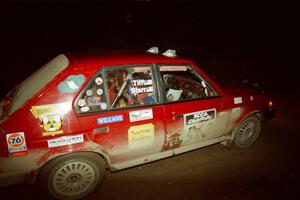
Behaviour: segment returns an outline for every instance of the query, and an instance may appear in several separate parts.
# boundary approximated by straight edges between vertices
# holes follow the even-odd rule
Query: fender
[[[64,155],[76,153],[85,152],[96,153],[104,159],[106,164],[105,168],[109,169],[111,165],[111,160],[108,154],[103,147],[91,141],[87,141],[85,142],[80,144],[80,145],[76,144],[70,145],[72,146],[67,146],[67,148],[64,146],[60,148],[50,149],[47,151],[43,152],[41,156],[39,158],[36,163],[36,167],[29,172],[27,176],[27,182],[35,182],[36,179],[38,174],[39,170],[49,162],[54,159]]]

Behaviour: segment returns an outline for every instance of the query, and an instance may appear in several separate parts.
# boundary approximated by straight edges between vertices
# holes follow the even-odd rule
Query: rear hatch
[[[13,90],[3,98],[0,102],[0,125],[1,123],[1,122],[9,116],[8,112],[11,104],[11,102],[17,89],[16,87],[14,90]]]
[[[56,57],[42,67],[15,88],[1,101],[0,106],[0,124],[9,116],[24,105],[26,102],[36,94],[54,78],[61,72],[69,65],[69,60],[65,55],[61,54]]]

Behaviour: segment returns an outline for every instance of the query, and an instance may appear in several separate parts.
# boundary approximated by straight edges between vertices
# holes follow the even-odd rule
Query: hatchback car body
[[[55,198],[77,199],[85,196],[97,188],[105,176],[105,170],[115,171],[175,155],[209,145],[219,143],[230,146],[232,143],[239,148],[245,148],[253,144],[260,132],[262,122],[273,117],[275,113],[271,99],[260,92],[243,88],[221,88],[191,61],[183,58],[148,53],[134,54],[125,53],[95,54],[63,54],[58,56],[32,75],[9,93],[2,101],[0,105],[0,186],[17,183],[38,181],[43,188]]]

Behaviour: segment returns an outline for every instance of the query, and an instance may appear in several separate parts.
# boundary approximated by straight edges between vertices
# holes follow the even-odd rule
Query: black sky
[[[282,2],[278,3],[272,2],[224,2],[220,3],[209,1],[134,1],[120,3],[116,2],[110,3],[98,1],[19,1],[4,2],[0,8],[1,28],[1,96],[50,59],[60,53],[69,51],[110,50],[126,49],[143,51],[150,46],[158,46],[163,49],[172,48],[177,50],[179,55],[192,59],[209,73],[220,79],[223,72],[230,72],[233,80],[235,77],[231,74],[240,74],[236,79],[242,79],[249,74],[252,78],[270,85],[274,85],[280,76],[291,83],[295,76],[297,51],[295,51],[297,44],[297,14],[295,5]]]

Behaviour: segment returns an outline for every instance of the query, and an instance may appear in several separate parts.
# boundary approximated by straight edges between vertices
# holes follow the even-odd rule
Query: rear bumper
[[[33,182],[35,179],[35,173],[39,167],[38,162],[43,152],[41,151],[32,151],[27,154],[28,155],[12,156],[4,157],[0,157],[0,187],[12,185],[12,184],[23,183]]]
[[[3,158],[0,158],[0,187],[8,186],[10,185],[24,182],[26,180],[27,174],[26,166],[24,166],[24,164],[23,159],[21,159],[18,157],[13,158],[7,157]]]
[[[23,171],[4,172],[1,171],[0,174],[0,187],[3,187],[15,184],[21,183],[26,181],[27,173]]]

